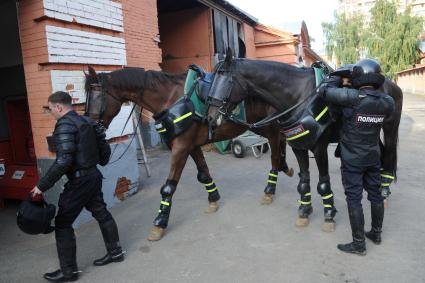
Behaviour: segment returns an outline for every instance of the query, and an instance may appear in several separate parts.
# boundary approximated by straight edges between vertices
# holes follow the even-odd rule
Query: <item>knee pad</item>
[[[160,192],[163,197],[172,197],[176,189],[177,183],[176,181],[171,180],[167,180],[167,181],[162,187]]]
[[[299,183],[297,187],[298,192],[302,195],[305,195],[306,193],[310,193],[310,179],[309,172],[304,172],[306,173],[300,173],[298,174],[300,178]]]
[[[332,194],[332,192],[330,183],[330,179],[329,175],[325,175],[327,176],[319,177],[319,182],[317,185],[317,190],[319,194],[323,197],[323,196],[327,196],[331,194]]]

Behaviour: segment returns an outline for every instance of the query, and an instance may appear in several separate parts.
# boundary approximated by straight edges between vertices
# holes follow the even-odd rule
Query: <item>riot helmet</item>
[[[381,73],[381,68],[378,62],[374,60],[370,59],[362,59],[353,66],[352,75],[351,74],[353,87],[357,89],[364,86],[372,86],[376,89],[380,87],[385,81],[385,77]]]

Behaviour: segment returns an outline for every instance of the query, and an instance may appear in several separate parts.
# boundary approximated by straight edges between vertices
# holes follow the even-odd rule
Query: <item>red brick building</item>
[[[45,111],[48,96],[54,91],[61,90],[69,91],[78,103],[84,102],[85,96],[83,89],[84,77],[83,71],[89,65],[94,66],[96,70],[109,71],[128,66],[143,67],[149,69],[160,70],[161,52],[158,43],[157,7],[155,0],[124,0],[120,1],[102,0],[23,0],[19,1],[7,0],[0,3],[0,16],[2,27],[7,29],[0,48],[0,70],[2,89],[0,96],[0,167],[6,169],[0,173],[0,198],[21,197],[35,184],[38,175],[43,174],[54,159],[54,154],[48,151],[46,136],[51,135],[55,121]],[[119,135],[129,107],[125,106],[108,132],[109,138]],[[112,177],[125,176],[137,182],[137,169],[130,171],[123,166],[121,170],[105,169],[113,171]],[[137,161],[135,157],[131,158],[132,168],[137,168]],[[111,188],[117,178],[111,178]],[[133,132],[131,126],[125,133]],[[17,111],[26,115],[15,115]]]
[[[55,121],[45,111],[48,96],[54,91],[65,90],[73,96],[75,103],[82,103],[86,100],[83,89],[84,77],[83,71],[89,64],[99,71],[110,71],[125,67],[135,67],[172,72],[184,72],[189,64],[196,63],[211,71],[216,63],[223,58],[227,47],[231,47],[234,56],[277,61],[308,66],[319,58],[311,49],[306,25],[303,21],[295,32],[283,31],[259,24],[257,19],[223,0],[5,0],[0,3],[0,20],[7,31],[3,42],[0,46],[0,81],[2,85],[0,100],[0,198],[22,197],[22,192],[28,191],[54,160],[54,154],[48,151],[46,136],[51,135]],[[113,188],[117,177],[124,176],[135,181],[138,175],[135,154],[128,154],[124,161],[106,169],[108,187]],[[114,119],[107,134],[109,139],[119,135],[131,106],[123,106],[120,114]],[[159,139],[149,121],[145,121],[144,134],[148,145],[158,143]],[[134,129],[130,127],[123,134],[133,133]]]

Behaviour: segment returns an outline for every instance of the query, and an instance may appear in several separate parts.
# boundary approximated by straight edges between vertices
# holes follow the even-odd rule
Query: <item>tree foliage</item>
[[[343,14],[339,15],[335,14],[335,23],[322,23],[325,39],[326,51],[328,56],[335,56],[337,60],[338,65],[355,62],[359,59],[365,57],[377,59],[381,64],[382,69],[385,75],[393,77],[396,72],[406,69],[416,63],[419,57],[418,47],[419,43],[419,38],[423,30],[423,19],[419,17],[411,15],[409,7],[402,13],[397,13],[397,3],[393,1],[381,0],[377,0],[374,6],[370,11],[371,15],[371,19],[370,23],[366,23],[361,17],[357,15],[349,17]],[[351,52],[351,55],[346,53]]]
[[[335,23],[322,23],[322,27],[325,35],[325,45],[327,56],[335,56],[337,60],[337,64],[341,65],[354,62],[358,60],[359,56],[361,37],[363,30],[362,26],[363,18],[362,16],[358,15],[349,18],[344,14],[339,15],[335,13]]]

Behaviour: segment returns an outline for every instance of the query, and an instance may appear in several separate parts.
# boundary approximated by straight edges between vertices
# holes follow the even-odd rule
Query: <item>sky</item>
[[[295,22],[305,20],[309,34],[316,42],[311,42],[313,50],[321,54],[324,49],[323,40],[323,34],[321,24],[323,22],[333,22],[334,16],[334,12],[337,7],[337,0],[323,0],[319,1],[315,0],[262,0],[258,1],[250,0],[226,0],[229,2],[258,19],[260,23],[277,27],[281,24],[287,22]]]

